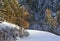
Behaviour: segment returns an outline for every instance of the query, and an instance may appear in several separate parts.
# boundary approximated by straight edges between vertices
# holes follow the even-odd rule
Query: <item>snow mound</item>
[[[20,38],[18,36],[16,41],[60,41],[60,36],[55,35],[51,33],[42,31],[32,30],[26,30],[28,31],[30,35],[28,37]]]

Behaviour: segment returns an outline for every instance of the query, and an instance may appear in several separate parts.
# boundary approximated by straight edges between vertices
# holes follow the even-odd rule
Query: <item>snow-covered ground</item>
[[[16,41],[60,41],[60,36],[57,36],[57,35],[48,32],[45,32],[45,31],[38,31],[38,30],[27,30],[29,32],[29,36],[28,37],[19,38],[19,36],[18,36]],[[15,37],[16,33],[13,33],[14,32],[18,31],[18,30],[20,30],[19,26],[16,26],[16,25],[7,22],[2,22],[2,23],[0,23],[0,33],[1,31],[4,32],[3,34],[5,33],[5,34],[8,34],[6,36],[8,36],[7,38],[9,38],[9,39],[6,40],[9,40],[10,39],[10,41],[11,41],[10,36],[13,37],[13,34]],[[0,37],[0,39],[2,38],[5,37],[5,36]],[[19,34],[21,31],[17,33],[18,34],[21,35],[21,34]],[[26,34],[23,31],[22,33]],[[5,31],[7,31],[7,33],[5,33]],[[17,30],[14,29],[15,27]],[[11,29],[12,27],[13,29]],[[13,30],[13,31],[11,31],[11,30]],[[12,32],[12,34],[11,33]],[[18,29],[17,28],[18,28]],[[10,29],[11,29],[11,30]],[[13,29],[14,29],[14,30]],[[1,35],[0,35],[1,36]],[[9,36],[10,35],[10,36]],[[11,35],[12,35],[12,36]],[[1,40],[0,40],[1,41]],[[12,41],[13,41],[13,40]]]
[[[28,31],[30,35],[28,37],[20,38],[18,36],[16,41],[60,41],[60,36],[58,36],[54,34],[47,32],[43,31],[31,30],[26,30]]]

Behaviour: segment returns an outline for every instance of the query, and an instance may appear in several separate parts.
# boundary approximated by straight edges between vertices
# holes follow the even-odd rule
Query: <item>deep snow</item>
[[[26,30],[28,31],[30,35],[27,37],[19,38],[18,36],[16,41],[60,41],[60,36],[58,36],[54,34],[48,32],[35,30]],[[4,22],[0,23],[0,29],[2,25],[3,28],[6,28],[7,25],[9,29],[10,28],[11,28],[12,25],[13,29],[16,25],[8,23],[9,22]],[[7,32],[9,30],[8,28]],[[19,29],[19,28],[18,27],[18,29]],[[0,38],[1,38],[1,37],[0,36]]]
[[[58,36],[54,34],[47,32],[43,31],[31,30],[26,30],[28,31],[30,35],[28,37],[20,38],[18,36],[16,41],[60,41],[60,36]]]

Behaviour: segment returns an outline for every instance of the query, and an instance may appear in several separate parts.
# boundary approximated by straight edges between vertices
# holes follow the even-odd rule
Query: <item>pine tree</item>
[[[23,27],[28,28],[29,24],[28,26],[29,23],[25,20],[27,20],[27,16],[29,16],[29,14],[26,9],[25,10],[23,6],[20,6],[20,4],[18,4],[18,0],[0,0],[0,16],[4,18],[6,21],[17,24],[18,25]],[[21,23],[21,21],[22,21],[22,22]],[[26,24],[26,25],[25,26],[25,24]]]
[[[46,11],[46,22],[50,25],[51,25],[53,29],[56,29],[58,22],[57,24],[57,19],[54,19],[51,14],[52,14],[52,11],[51,10],[47,8]]]

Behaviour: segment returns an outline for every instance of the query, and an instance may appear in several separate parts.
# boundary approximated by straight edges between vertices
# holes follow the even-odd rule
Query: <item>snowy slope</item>
[[[60,36],[54,35],[55,34],[49,33],[49,32],[44,32],[44,31],[37,31],[37,30],[27,30],[29,32],[30,35],[28,37],[20,38],[18,37],[16,41],[60,41]],[[10,35],[10,36],[13,35],[12,33],[11,35],[10,34],[11,32],[9,32],[9,30],[10,28],[15,28],[17,26],[13,24],[11,24],[7,22],[2,22],[2,23],[0,23],[0,32],[1,30],[3,31],[2,28],[5,28],[5,31],[7,29],[8,32],[10,33],[7,34]],[[7,28],[9,28],[8,30]],[[14,33],[14,35],[16,34]],[[7,26],[8,26],[8,27]],[[6,27],[7,27],[7,28]],[[18,28],[19,28],[19,27]],[[16,32],[16,31],[15,31]],[[1,37],[0,38],[1,38]]]
[[[26,30],[28,31],[30,35],[27,37],[21,38],[17,38],[17,40],[15,41],[60,41],[60,36],[55,35],[51,33],[42,31],[32,30]]]

